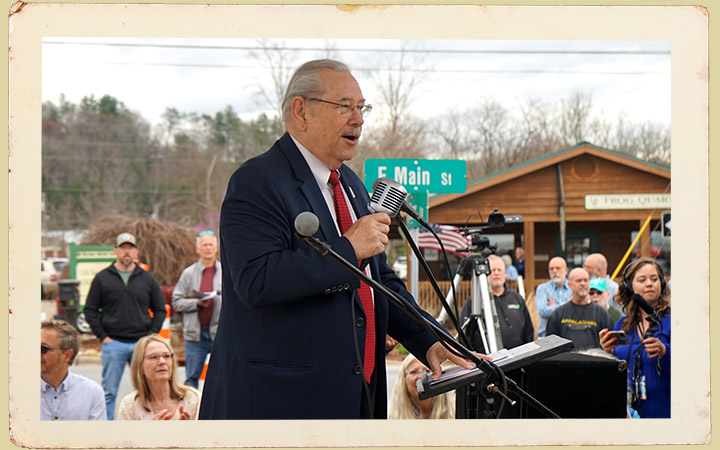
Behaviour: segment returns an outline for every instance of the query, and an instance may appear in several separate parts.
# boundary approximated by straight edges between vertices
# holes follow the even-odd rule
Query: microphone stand
[[[304,236],[297,233],[298,238],[322,255],[328,256],[336,261],[355,276],[366,283],[384,296],[393,304],[431,332],[445,348],[455,355],[468,359],[475,363],[477,368],[486,375],[483,383],[491,382],[496,379],[502,383],[503,389],[499,389],[491,383],[487,388],[488,394],[482,395],[491,395],[495,393],[502,396],[506,396],[508,388],[535,408],[549,417],[556,418],[560,417],[517,385],[512,379],[507,378],[499,367],[491,362],[481,358],[451,337],[443,328],[422,316],[416,309],[397,293],[389,289],[364,273],[355,265],[333,250],[330,245],[312,236]]]
[[[475,320],[485,349],[484,352],[488,354],[498,351],[502,346],[502,338],[499,332],[499,325],[495,305],[489,292],[487,276],[489,272],[487,259],[482,255],[473,255],[462,260],[458,273],[461,281],[463,277],[462,268],[471,275],[472,285],[472,314],[461,327],[458,320],[452,313],[449,303],[444,297],[427,263],[411,237],[408,229],[402,217],[397,216],[400,228],[426,274],[457,330],[457,335],[465,347],[472,348],[466,333],[470,322]],[[471,383],[466,392],[467,418],[477,418],[480,398],[485,397],[488,407],[487,417],[500,417],[506,398],[502,398],[500,404],[497,408],[492,398],[482,394],[483,383]],[[486,323],[484,327],[480,317],[483,310]],[[422,222],[422,225],[432,232],[431,228]]]

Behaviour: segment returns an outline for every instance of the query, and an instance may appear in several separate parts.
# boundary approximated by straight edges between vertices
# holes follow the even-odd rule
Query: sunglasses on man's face
[[[47,354],[48,351],[53,350],[61,350],[60,348],[56,347],[52,347],[45,344],[41,344],[41,354],[43,355]]]

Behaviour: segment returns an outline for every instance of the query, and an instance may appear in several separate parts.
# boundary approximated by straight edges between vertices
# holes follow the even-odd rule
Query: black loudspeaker
[[[627,418],[627,366],[625,362],[605,357],[573,352],[568,352],[541,360],[523,368],[521,388],[562,418]],[[520,403],[520,418],[544,418],[544,415],[525,402]]]

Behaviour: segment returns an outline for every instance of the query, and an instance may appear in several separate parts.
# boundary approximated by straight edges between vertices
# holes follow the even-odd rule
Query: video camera
[[[509,223],[521,223],[523,218],[519,215],[505,216],[495,207],[490,214],[486,223],[472,227],[461,227],[458,232],[470,237],[471,241],[470,247],[457,250],[468,252],[472,254],[481,254],[486,257],[491,254],[494,254],[497,250],[497,244],[491,245],[488,237],[482,234],[485,229],[498,229],[503,227]]]

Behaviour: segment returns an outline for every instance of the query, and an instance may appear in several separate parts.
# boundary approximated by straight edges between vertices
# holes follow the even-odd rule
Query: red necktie
[[[361,286],[358,292],[366,317],[366,322],[367,326],[366,331],[364,361],[363,365],[364,369],[364,375],[369,384],[374,369],[375,349],[375,325],[374,310],[371,289],[365,282],[361,282]],[[353,221],[336,171],[332,171],[328,182],[332,185],[334,202],[338,222],[342,235],[351,227]]]

